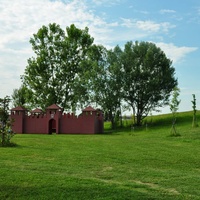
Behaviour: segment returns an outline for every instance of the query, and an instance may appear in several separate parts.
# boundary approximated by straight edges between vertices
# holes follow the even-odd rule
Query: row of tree
[[[87,27],[82,30],[73,25],[66,27],[66,31],[62,30],[58,24],[53,23],[46,26],[42,26],[38,31],[30,40],[35,56],[28,59],[28,64],[23,75],[21,77],[22,81],[22,85],[19,89],[15,89],[12,96],[14,106],[23,105],[31,108],[38,107],[45,108],[54,103],[58,104],[66,110],[70,109],[74,111],[90,104],[94,104],[102,109],[111,121],[114,127],[114,116],[122,110],[125,105],[132,109],[136,125],[141,125],[142,119],[147,116],[149,112],[167,104],[168,104],[170,95],[172,91],[178,84],[175,75],[175,70],[170,59],[168,59],[163,51],[153,43],[147,42],[134,42],[130,41],[126,43],[123,49],[118,46],[109,50],[103,46],[94,44],[94,39],[89,35]]]

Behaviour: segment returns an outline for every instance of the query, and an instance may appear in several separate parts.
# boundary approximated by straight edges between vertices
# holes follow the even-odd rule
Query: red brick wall
[[[48,133],[47,131],[47,127],[46,125],[47,121],[47,117],[42,115],[34,116],[30,115],[32,116],[26,116],[24,120],[24,133]]]
[[[62,115],[61,119],[60,120],[60,133],[67,133],[86,134],[90,134],[95,133],[95,115],[91,115],[85,116],[87,115],[81,115],[77,117],[71,114],[66,114],[68,115]]]
[[[48,113],[35,115],[33,114],[29,116],[24,114],[26,113],[22,111],[17,111],[12,113],[11,114],[11,118],[15,120],[14,121],[12,128],[15,133],[30,133],[47,134],[52,131],[53,127],[55,129],[57,134],[59,133],[64,134],[87,134],[102,133],[103,131],[103,117],[100,113],[98,116],[96,111],[90,112],[84,112],[79,116],[78,117],[73,115],[74,114],[64,114],[60,111],[53,112],[49,111],[46,112]],[[51,127],[52,129],[49,128]]]

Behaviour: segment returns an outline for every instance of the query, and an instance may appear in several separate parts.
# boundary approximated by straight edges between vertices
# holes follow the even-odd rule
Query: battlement
[[[32,115],[25,115],[29,118],[34,118],[38,119],[42,118],[46,118],[48,116],[45,114],[38,114],[40,115],[34,114],[30,114]]]

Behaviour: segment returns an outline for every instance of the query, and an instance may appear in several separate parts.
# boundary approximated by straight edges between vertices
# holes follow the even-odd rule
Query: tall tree
[[[70,108],[77,103],[78,99],[74,97],[76,93],[76,85],[83,73],[87,68],[84,63],[87,58],[87,53],[93,42],[93,38],[88,34],[88,27],[83,30],[76,28],[73,24],[69,27],[66,28],[66,32],[61,29],[59,25],[54,23],[47,26],[42,26],[38,31],[30,40],[31,45],[34,52],[36,56],[28,59],[28,66],[26,67],[24,75],[22,76],[23,84],[27,87],[30,92],[29,98],[29,102],[36,106],[44,108],[54,103],[58,104],[64,108]],[[80,93],[83,90],[79,90],[79,97],[83,94]]]
[[[149,112],[159,107],[167,104],[169,100],[170,93],[177,84],[177,81],[174,76],[175,74],[175,70],[172,66],[172,61],[168,59],[163,51],[154,44],[149,42],[127,42],[122,56],[123,76],[124,83],[123,81],[124,100],[132,107],[134,116],[136,116],[136,124],[141,125],[143,118],[147,116]]]
[[[90,77],[92,100],[98,104],[108,116],[111,121],[112,127],[113,128],[115,127],[114,118],[116,114],[120,109],[121,101],[121,72],[120,74],[121,66],[121,55],[122,51],[121,50],[118,46],[113,49],[115,50],[112,50],[108,51],[105,47],[101,46],[94,46],[92,54],[93,61],[94,61],[92,65],[92,70],[89,75]]]

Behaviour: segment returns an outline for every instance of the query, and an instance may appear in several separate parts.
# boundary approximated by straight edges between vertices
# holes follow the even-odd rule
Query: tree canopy
[[[118,46],[113,49],[115,50],[107,50],[105,47],[101,46],[94,46],[93,51],[94,51],[92,55],[95,55],[95,57],[93,56],[92,70],[90,72],[89,81],[90,79],[91,91],[91,101],[96,103],[100,106],[111,121],[112,125],[113,129],[114,127],[114,117],[116,114],[120,109],[122,99],[121,90],[121,76],[120,72],[121,68],[121,55],[122,51],[121,50]]]
[[[177,84],[177,79],[175,79],[175,70],[172,65],[172,61],[168,59],[163,51],[158,47],[154,44],[149,42],[127,42],[122,56],[123,78],[123,84],[124,100],[131,106],[133,110],[133,114],[136,115],[136,124],[140,125],[143,118],[147,116],[149,112],[157,108],[167,104],[169,100],[170,94],[173,89]]]
[[[77,28],[73,24],[64,31],[60,26],[54,23],[47,26],[42,26],[38,31],[30,40],[35,56],[28,59],[28,64],[22,77],[23,82],[23,86],[20,90],[16,90],[14,95],[16,102],[20,100],[25,101],[19,94],[24,93],[26,103],[30,106],[45,108],[50,105],[55,103],[66,109],[76,110],[79,105],[82,109],[84,105],[96,103],[107,114],[114,125],[114,118],[121,110],[122,104],[128,104],[132,109],[136,124],[141,125],[143,118],[147,116],[149,112],[168,104],[171,92],[178,84],[175,74],[175,69],[172,65],[172,61],[168,58],[162,50],[154,44],[149,42],[127,42],[122,50],[119,46],[109,50],[102,45],[93,44],[93,38],[89,35],[87,27],[82,30]]]
[[[88,68],[84,64],[87,57],[87,53],[89,49],[93,42],[93,38],[88,34],[88,27],[83,30],[76,28],[73,24],[69,27],[66,28],[66,32],[61,29],[59,25],[54,23],[47,26],[42,26],[38,31],[30,40],[31,45],[34,52],[36,56],[28,59],[28,66],[26,67],[24,75],[22,77],[24,86],[29,90],[29,97],[28,101],[34,105],[38,105],[44,108],[54,103],[60,104],[64,108],[70,108],[77,103],[77,98],[75,98],[77,82],[79,82],[84,72]],[[79,86],[79,97],[82,91]]]
[[[27,90],[25,86],[22,85],[19,89],[14,89],[13,92],[12,97],[11,95],[12,99],[12,103],[14,107],[21,106],[27,106],[26,103]]]

